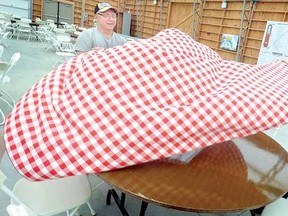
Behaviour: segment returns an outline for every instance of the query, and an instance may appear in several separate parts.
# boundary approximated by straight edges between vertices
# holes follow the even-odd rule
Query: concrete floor
[[[54,51],[50,50],[46,52],[42,49],[48,44],[37,42],[30,42],[23,40],[8,39],[6,41],[7,47],[4,52],[4,56],[7,60],[16,52],[21,52],[21,58],[15,67],[11,70],[9,74],[11,81],[5,84],[3,88],[6,90],[17,100],[35,83],[42,77],[50,71],[52,70],[54,64],[58,61],[60,57],[56,55]],[[90,175],[89,178],[91,182],[92,188],[97,188],[92,192],[91,203],[96,211],[98,216],[116,216],[121,214],[113,200],[110,206],[107,206],[105,202],[107,189],[111,188],[103,182],[98,188],[97,185],[102,182],[94,175]],[[196,216],[200,214],[195,213],[178,211],[161,207],[155,205],[149,204],[146,212],[146,216],[159,216],[163,215],[170,216]],[[11,189],[20,176],[11,164],[6,154],[5,153],[0,165],[0,169],[9,177],[5,184]],[[139,211],[141,203],[139,200],[128,196],[126,199],[126,207],[131,216],[139,215]],[[282,126],[277,133],[275,139],[288,150],[287,138],[288,136],[287,126]],[[0,216],[8,216],[5,209],[9,202],[9,198],[4,194],[0,192]],[[245,213],[222,214],[201,214],[203,216],[213,215],[224,216],[234,216],[236,215],[249,216],[250,212],[243,212]],[[83,216],[89,216],[88,208],[84,206],[79,210]],[[266,134],[273,136],[275,130],[270,130]]]

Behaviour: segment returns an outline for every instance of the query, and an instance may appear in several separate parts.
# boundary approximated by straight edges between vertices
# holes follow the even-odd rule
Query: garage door
[[[74,7],[73,3],[64,1],[56,0],[43,0],[43,20],[51,19],[55,21],[53,22],[60,23],[62,22],[71,23],[69,24],[73,23],[73,19]]]
[[[3,12],[19,16],[25,18],[31,18],[32,2],[34,0],[1,0],[0,3],[0,12]]]

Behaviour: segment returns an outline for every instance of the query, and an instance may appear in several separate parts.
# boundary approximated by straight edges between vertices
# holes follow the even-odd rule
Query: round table
[[[288,190],[288,155],[284,148],[270,137],[263,133],[258,133],[244,138],[239,138],[207,147],[200,151],[188,164],[174,163],[170,161],[156,161],[112,171],[96,174],[104,181],[123,193],[120,199],[115,190],[110,188],[107,197],[107,204],[110,204],[111,194],[115,200],[123,215],[129,215],[124,206],[125,198],[125,194],[129,194],[143,201],[140,215],[144,215],[149,202],[166,207],[185,211],[215,213],[224,213],[250,210],[254,215],[253,210],[265,205],[284,195]]]

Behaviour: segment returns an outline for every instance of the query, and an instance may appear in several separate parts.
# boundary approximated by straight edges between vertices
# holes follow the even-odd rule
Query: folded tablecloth
[[[5,138],[8,155],[18,171],[27,178],[34,180],[40,180],[80,174],[94,173],[126,167],[183,153],[238,137],[242,137],[288,123],[288,64],[283,61],[260,65],[252,65],[224,60],[215,52],[206,46],[194,41],[191,37],[176,29],[166,29],[153,37],[129,42],[123,45],[107,49],[97,49],[77,56],[56,68],[32,87],[18,102],[6,121]]]

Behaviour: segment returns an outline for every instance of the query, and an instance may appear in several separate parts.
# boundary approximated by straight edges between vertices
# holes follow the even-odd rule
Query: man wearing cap
[[[107,3],[98,3],[95,7],[94,13],[95,15],[96,27],[84,30],[77,38],[75,48],[78,53],[85,52],[97,47],[108,48],[115,46],[120,45],[126,42],[127,40],[119,34],[113,31],[116,25],[118,13],[118,10],[109,4]]]

